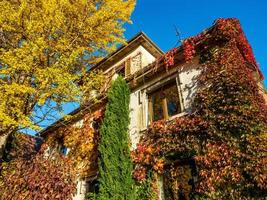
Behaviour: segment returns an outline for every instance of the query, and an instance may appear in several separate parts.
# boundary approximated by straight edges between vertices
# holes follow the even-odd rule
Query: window
[[[121,77],[125,77],[125,65],[124,64],[120,66],[117,68],[117,74],[123,76]]]
[[[59,151],[60,153],[61,154],[65,156],[67,156],[67,155],[69,152],[69,148],[68,148],[65,146],[64,145],[60,145]]]
[[[131,59],[127,59],[126,61],[122,63],[118,68],[117,66],[116,73],[118,74],[122,76],[122,77],[126,77],[130,75],[131,71],[130,69],[131,65]]]
[[[178,163],[174,163],[170,166],[169,167],[163,175],[164,194],[166,199],[183,200],[192,199],[195,190],[195,186],[197,181],[197,170],[196,165],[193,159],[189,159]]]
[[[173,116],[181,112],[181,104],[178,89],[176,82],[176,80],[171,80],[173,81],[168,82],[156,90],[148,94],[149,108],[149,117],[150,121],[155,121],[163,119],[168,119]]]
[[[86,192],[98,194],[99,192],[99,183],[97,179],[93,179],[95,180],[90,180],[86,182]]]
[[[61,154],[62,155],[67,156],[67,154],[68,154],[70,149],[68,148],[64,145],[64,141],[63,137],[58,139],[57,138],[57,143],[56,148],[57,152]]]

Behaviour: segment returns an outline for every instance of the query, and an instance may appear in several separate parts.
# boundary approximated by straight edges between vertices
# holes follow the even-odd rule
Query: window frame
[[[183,99],[179,74],[174,74],[176,75],[166,78],[162,79],[164,80],[159,80],[157,85],[149,87],[146,92],[147,106],[147,125],[151,124],[151,123],[155,122],[151,116],[153,116],[153,105],[151,101],[149,96],[161,88],[171,83],[172,81],[175,82],[176,87],[177,89],[177,93],[179,98],[179,102],[180,112],[171,116],[169,116],[168,111],[166,99],[165,97],[162,102],[163,118],[159,120],[170,120],[177,117],[184,115],[184,108]],[[165,102],[163,102],[164,100],[165,98]]]

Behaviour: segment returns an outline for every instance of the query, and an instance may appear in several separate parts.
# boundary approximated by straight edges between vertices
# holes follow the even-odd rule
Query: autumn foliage
[[[40,130],[40,123],[49,120],[55,120],[55,115],[62,114],[62,104],[69,102],[77,102],[88,100],[87,95],[91,89],[99,90],[99,86],[102,82],[102,75],[94,73],[86,77],[88,70],[116,48],[118,44],[124,42],[123,31],[123,24],[130,22],[130,17],[135,5],[135,0],[112,0],[106,1],[98,0],[94,1],[74,0],[1,0],[0,5],[0,91],[1,95],[0,110],[0,137],[13,134],[24,128]],[[0,174],[0,199],[71,199],[76,187],[76,176],[78,172],[73,170],[79,168],[86,170],[92,166],[93,160],[97,159],[97,154],[89,154],[96,150],[94,132],[91,127],[86,127],[86,131],[74,130],[72,135],[67,133],[65,144],[71,149],[71,156],[67,158],[55,153],[45,153],[44,148],[39,151],[35,150],[34,143],[31,139],[20,135],[17,143],[9,156],[11,160],[1,163]],[[80,143],[87,139],[84,144]]]
[[[135,4],[135,0],[112,0],[106,1],[98,0],[94,1],[74,0],[0,0],[0,91],[1,95],[0,110],[0,135],[13,133],[19,128],[28,128],[39,130],[39,124],[45,120],[51,119],[51,114],[55,117],[55,112],[61,113],[61,105],[67,102],[79,102],[87,91],[95,82],[84,83],[85,88],[77,84],[91,67],[97,63],[110,52],[114,51],[117,45],[124,42],[123,35],[124,31],[123,27],[124,23],[130,22],[130,16]]]
[[[12,142],[12,146],[10,150],[10,156],[7,157],[9,162],[1,162],[0,185],[0,200],[8,199],[21,200],[41,199],[45,200],[68,199],[72,199],[73,194],[76,192],[76,175],[73,169],[71,161],[67,158],[55,153],[49,155],[46,153],[47,145],[43,144],[39,152],[36,146],[36,140],[29,136],[22,134],[17,134]],[[22,150],[21,147],[27,147]]]
[[[73,167],[75,168],[77,174],[81,176],[88,176],[97,173],[98,167],[97,163],[98,155],[98,151],[97,151],[99,140],[99,131],[97,127],[100,123],[103,117],[103,109],[99,109],[98,111],[91,113],[85,114],[83,117],[82,122],[80,126],[73,124],[68,124],[67,126],[63,126],[59,128],[52,133],[48,134],[47,141],[48,145],[52,148],[57,148],[57,145],[62,145],[69,150],[68,158],[72,160]]]
[[[192,113],[172,121],[159,121],[152,124],[136,149],[132,154],[133,159],[136,164],[134,175],[137,180],[141,182],[146,180],[148,172],[152,170],[157,173],[162,174],[172,170],[174,174],[170,175],[174,177],[180,172],[174,170],[180,167],[182,162],[192,159],[196,163],[198,170],[198,178],[194,184],[196,189],[191,188],[190,193],[182,187],[177,187],[178,181],[181,177],[170,183],[170,192],[176,194],[182,193],[187,200],[195,195],[210,199],[266,199],[267,182],[266,159],[265,155],[267,148],[266,132],[267,124],[267,105],[259,91],[257,81],[263,79],[251,49],[238,21],[234,19],[218,19],[212,28],[194,37],[185,40],[183,44],[184,61],[190,62],[194,56],[199,56],[202,72],[198,78],[198,90],[195,97],[192,101]],[[174,169],[172,163],[178,163]]]

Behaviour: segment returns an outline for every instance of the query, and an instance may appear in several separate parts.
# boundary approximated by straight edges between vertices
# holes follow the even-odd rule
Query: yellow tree
[[[29,128],[38,129],[38,121],[32,119],[38,119],[35,110],[41,107],[47,107],[46,112],[55,111],[55,107],[67,102],[79,101],[82,94],[82,89],[76,83],[90,67],[99,61],[104,56],[108,53],[114,50],[117,44],[124,42],[123,31],[124,33],[123,24],[130,21],[130,16],[134,8],[135,0],[19,0],[2,0],[0,3],[0,92],[1,96],[0,107],[0,137],[11,133],[21,128]],[[44,112],[39,121],[44,120],[48,114]]]

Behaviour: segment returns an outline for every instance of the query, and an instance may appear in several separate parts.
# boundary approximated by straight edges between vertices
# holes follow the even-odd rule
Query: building
[[[130,101],[130,118],[129,135],[131,140],[132,150],[136,148],[140,138],[145,132],[147,128],[152,122],[163,119],[169,120],[186,115],[191,112],[191,103],[198,88],[197,76],[201,73],[202,69],[199,56],[192,56],[191,62],[186,62],[184,56],[184,51],[183,47],[176,48],[171,50],[165,54],[142,31],[130,40],[126,44],[94,66],[91,70],[102,69],[108,78],[108,82],[113,79],[119,74],[125,78],[129,84],[131,90]],[[48,139],[50,135],[56,134],[58,130],[64,126],[72,126],[77,128],[82,127],[85,122],[90,124],[94,128],[95,116],[90,114],[102,109],[104,104],[88,102],[69,114],[74,117],[69,121],[60,120],[39,133],[41,137]],[[73,198],[76,200],[84,199],[86,192],[95,190],[96,185],[97,171],[81,177],[77,185],[77,195]],[[260,73],[257,68],[254,67],[255,76],[261,89],[261,93],[267,98],[267,94],[261,82]],[[63,153],[68,151],[59,139],[57,149]],[[160,184],[161,190],[160,194],[164,200],[164,185]],[[212,33],[213,27],[201,33],[203,35]],[[199,39],[195,44],[198,45],[205,39]],[[102,102],[105,102],[105,96],[102,96]]]

